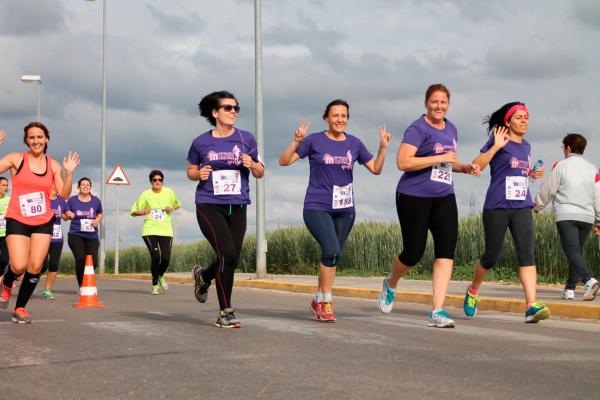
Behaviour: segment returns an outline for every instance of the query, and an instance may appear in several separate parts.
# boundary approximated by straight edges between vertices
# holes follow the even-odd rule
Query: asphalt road
[[[522,314],[481,313],[476,320],[466,320],[457,309],[449,309],[457,323],[456,329],[435,329],[427,326],[425,305],[397,304],[390,315],[379,314],[373,300],[335,298],[338,321],[332,324],[313,322],[308,307],[310,295],[236,288],[233,299],[243,328],[229,330],[214,328],[218,308],[213,289],[206,305],[195,302],[190,284],[173,284],[166,294],[151,297],[149,281],[119,280],[99,280],[100,299],[107,306],[101,309],[76,309],[71,306],[77,299],[73,280],[58,280],[55,301],[43,301],[37,295],[28,306],[34,321],[30,326],[10,323],[10,312],[0,311],[0,399],[435,399],[599,399],[600,393],[597,383],[600,369],[600,322],[552,319],[538,324],[524,324]]]

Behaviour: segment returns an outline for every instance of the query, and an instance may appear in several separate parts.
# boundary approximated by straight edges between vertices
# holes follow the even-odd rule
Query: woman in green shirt
[[[7,194],[9,186],[8,179],[0,175],[0,274],[3,274],[5,269],[8,265],[9,258],[8,255],[8,251],[6,243],[6,221],[5,216],[10,198]]]
[[[173,231],[171,223],[171,215],[173,211],[180,207],[181,203],[172,190],[163,186],[164,174],[159,170],[152,170],[148,176],[152,187],[143,192],[132,206],[130,212],[131,216],[145,216],[142,232],[142,237],[149,251],[151,259],[152,295],[158,295],[160,289],[167,290],[168,286],[164,276],[169,264],[173,235]]]

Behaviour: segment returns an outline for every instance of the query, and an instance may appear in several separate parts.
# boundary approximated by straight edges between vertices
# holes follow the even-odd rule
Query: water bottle
[[[540,159],[538,159],[538,160],[533,167],[532,171],[534,172],[540,169],[543,165],[543,161]],[[532,176],[530,178],[531,183],[532,182],[534,181],[534,180]]]

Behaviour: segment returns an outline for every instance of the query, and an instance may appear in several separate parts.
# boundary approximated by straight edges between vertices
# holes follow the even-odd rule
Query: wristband
[[[467,164],[463,164],[460,169],[461,169],[461,172],[466,173],[464,174],[468,173],[468,169],[466,165]]]

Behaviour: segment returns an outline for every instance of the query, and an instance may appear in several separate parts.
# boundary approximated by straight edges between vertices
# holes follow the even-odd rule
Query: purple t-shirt
[[[54,226],[61,226],[62,221],[61,217],[64,212],[69,211],[69,207],[66,201],[62,197],[58,196],[54,199],[50,199],[51,208],[55,215]],[[51,241],[52,243],[56,243],[63,242],[62,228],[53,227],[54,229]]]
[[[346,133],[346,140],[338,141],[330,139],[323,131],[308,135],[301,143],[296,151],[300,158],[309,157],[310,175],[304,203],[304,209],[311,210],[334,212],[345,212],[354,211],[354,196],[352,188],[353,176],[353,165],[356,160],[362,165],[373,159],[373,155],[368,151],[363,143],[356,137]]]
[[[223,204],[230,205],[250,204],[249,187],[249,178],[250,170],[242,165],[241,154],[248,154],[256,162],[260,162],[256,141],[252,134],[236,128],[233,134],[227,137],[213,137],[211,131],[206,132],[198,136],[193,142],[189,150],[187,159],[190,164],[198,165],[198,169],[210,164],[213,170],[206,181],[199,181],[196,189],[195,204]]]
[[[437,129],[425,121],[423,115],[406,129],[402,142],[417,147],[416,157],[423,157],[433,156],[457,150],[457,131],[455,127],[449,120],[445,119],[445,129]],[[403,173],[395,190],[399,193],[407,195],[430,198],[435,197],[443,197],[454,193],[453,182],[451,178],[450,163],[434,167],[430,167],[415,171],[408,171]]]
[[[75,215],[70,225],[69,234],[76,235],[88,239],[98,238],[98,228],[91,225],[90,222],[97,217],[97,215],[103,212],[101,202],[99,198],[92,195],[91,200],[87,202],[81,202],[76,195],[69,197],[67,204],[70,209]]]
[[[521,144],[510,140],[501,150],[496,153],[490,162],[490,184],[488,188],[484,205],[484,210],[497,209],[507,209],[532,208],[533,204],[530,192],[528,186],[528,178],[530,169],[532,165],[531,153],[531,146],[524,138]],[[483,153],[487,152],[494,144],[494,138],[492,136],[480,150]]]

